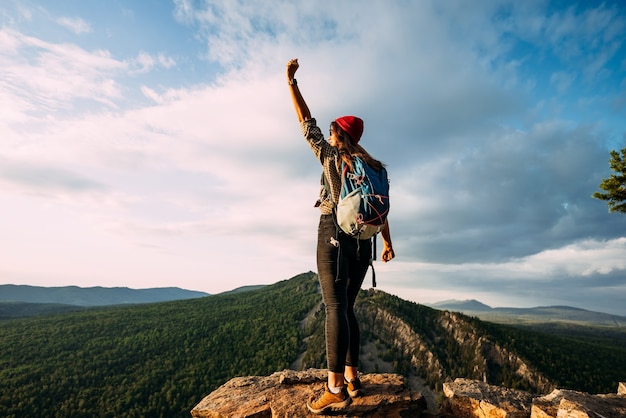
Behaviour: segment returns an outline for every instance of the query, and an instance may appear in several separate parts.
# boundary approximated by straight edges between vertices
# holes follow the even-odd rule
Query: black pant
[[[366,274],[370,261],[372,249],[370,240],[358,240],[349,236],[338,230],[332,215],[321,215],[318,230],[317,259],[318,274],[325,306],[326,318],[326,348],[328,367],[329,371],[343,373],[345,365],[358,367],[360,343],[360,333],[358,323],[353,310],[355,301]]]

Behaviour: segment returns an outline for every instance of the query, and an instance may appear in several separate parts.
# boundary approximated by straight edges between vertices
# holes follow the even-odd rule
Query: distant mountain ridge
[[[448,300],[442,301],[432,304],[428,304],[426,305],[437,309],[448,310],[455,310],[484,311],[489,311],[495,309],[481,302],[474,299],[470,300]]]
[[[198,298],[210,295],[207,293],[187,290],[175,287],[139,289],[133,289],[125,287],[115,287],[111,288],[99,287],[91,287],[85,288],[76,286],[48,287],[6,284],[8,285],[0,285],[0,302],[48,303],[81,306],[101,306],[125,304],[153,303]]]
[[[528,308],[497,307],[493,308],[475,299],[461,301],[457,300],[447,300],[428,305],[436,309],[454,311],[477,317],[482,320],[499,323],[518,324],[544,322],[563,322],[576,324],[626,327],[626,317],[617,315],[598,312],[567,306],[548,306]]]

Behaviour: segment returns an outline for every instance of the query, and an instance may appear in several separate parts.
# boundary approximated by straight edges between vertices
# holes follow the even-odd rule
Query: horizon
[[[0,3],[0,200],[0,281],[37,286],[178,287],[214,294],[242,286],[272,283],[315,269],[316,230],[320,211],[312,206],[317,198],[321,169],[302,137],[286,85],[285,64],[290,58],[299,58],[298,85],[324,133],[334,117],[358,114],[366,123],[361,143],[372,155],[386,163],[391,183],[389,219],[397,259],[376,265],[379,290],[422,304],[447,299],[475,299],[492,306],[564,305],[623,315],[626,292],[626,215],[608,212],[606,203],[590,197],[610,174],[609,151],[626,149],[626,4],[619,0],[558,2],[501,0],[468,4],[454,0],[413,2],[329,1],[294,4],[285,0],[240,2],[189,0],[89,3],[68,1],[8,0]]]
[[[6,285],[9,286],[19,286],[36,287],[44,289],[49,288],[60,289],[70,287],[84,289],[126,289],[135,291],[169,289],[175,289],[189,292],[202,293],[206,296],[214,296],[235,291],[246,287],[265,286],[270,286],[276,283],[267,284],[244,285],[218,293],[209,293],[201,291],[172,286],[164,287],[140,288],[133,288],[125,286],[106,287],[100,286],[94,286],[84,287],[75,285],[57,286],[36,286],[25,284],[15,285],[17,284],[3,283],[0,286]],[[570,305],[548,305],[526,306],[493,306],[486,304],[479,300],[473,299],[457,300],[459,299],[451,299],[427,303],[412,301],[416,303],[431,307],[435,309],[439,309],[438,305],[443,305],[451,303],[456,303],[460,304],[470,302],[475,302],[483,305],[493,310],[498,309],[506,309],[510,308],[515,309],[556,308],[569,308],[582,310],[614,316],[622,317],[626,318],[625,314],[607,312],[590,310]],[[375,287],[370,289],[380,290]],[[400,295],[394,295],[402,299]],[[403,299],[409,301],[408,299]]]

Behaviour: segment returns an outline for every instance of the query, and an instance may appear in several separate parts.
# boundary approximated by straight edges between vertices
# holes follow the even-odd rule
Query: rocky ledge
[[[255,418],[285,418],[302,417],[311,415],[305,405],[306,401],[319,395],[323,390],[327,375],[326,370],[310,369],[300,372],[285,370],[266,377],[255,376],[234,378],[204,398],[191,412],[192,416],[198,418],[220,418],[224,417]],[[402,376],[394,374],[367,374],[360,377],[366,391],[366,396],[355,399],[348,409],[349,417],[418,417],[426,408],[426,401],[420,394],[409,389]]]
[[[626,385],[620,382],[617,394],[595,395],[568,390],[557,389],[545,396],[533,395],[523,391],[504,388],[473,380],[459,379],[444,384],[444,399],[438,413],[426,411],[426,402],[420,393],[409,389],[404,378],[396,374],[363,374],[361,378],[365,391],[365,396],[355,399],[345,415],[335,415],[342,417],[381,417],[502,418],[626,418]],[[305,405],[306,401],[318,395],[323,389],[327,374],[324,370],[311,369],[301,372],[286,370],[267,376],[254,376],[233,378],[203,399],[190,413],[195,418],[220,418],[225,417],[252,418],[285,418],[311,416]]]

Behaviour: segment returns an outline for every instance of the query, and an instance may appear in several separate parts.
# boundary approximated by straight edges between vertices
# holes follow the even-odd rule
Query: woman
[[[372,253],[371,240],[358,240],[342,232],[334,219],[333,210],[339,198],[341,187],[341,162],[351,165],[352,156],[358,156],[369,165],[378,170],[383,169],[383,164],[369,155],[359,143],[363,130],[363,120],[353,116],[340,117],[331,123],[328,142],[324,137],[304,100],[294,77],[299,65],[296,58],[287,62],[287,79],[294,107],[304,135],[315,155],[321,163],[325,180],[317,204],[322,212],[318,228],[317,259],[318,274],[326,311],[326,350],[328,366],[328,381],[323,394],[316,400],[307,403],[308,409],[317,415],[331,411],[340,411],[350,405],[351,398],[362,395],[361,384],[358,375],[358,365],[360,345],[360,331],[353,309],[355,301],[367,271]],[[388,224],[382,230],[383,244],[382,259],[385,263],[395,257]]]

